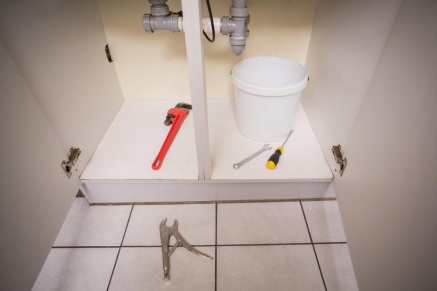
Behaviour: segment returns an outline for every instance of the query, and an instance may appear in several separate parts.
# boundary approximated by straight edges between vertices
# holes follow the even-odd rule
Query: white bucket
[[[293,127],[294,116],[300,100],[300,93],[306,87],[308,80],[308,75],[305,67],[295,61],[277,57],[254,57],[242,61],[235,65],[232,71],[232,78],[235,90],[236,120],[237,126],[239,130],[244,136],[257,141],[263,141],[268,142],[281,140],[286,137]]]

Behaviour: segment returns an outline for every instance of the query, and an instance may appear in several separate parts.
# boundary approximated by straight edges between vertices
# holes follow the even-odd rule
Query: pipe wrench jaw
[[[182,112],[188,115],[190,110],[192,109],[192,105],[191,104],[180,102],[182,103],[178,103],[174,108],[169,109],[165,120],[164,123],[164,124],[168,126],[172,124],[174,120],[173,120],[176,116],[179,112],[179,114]],[[176,109],[184,109],[182,110],[174,110]]]
[[[169,113],[169,115],[168,113],[164,122],[164,125],[169,126],[173,123],[172,119],[176,118],[175,117],[173,114]]]
[[[178,103],[175,107],[176,108],[182,108],[190,110],[192,109],[192,105],[191,104],[180,102],[182,103]]]

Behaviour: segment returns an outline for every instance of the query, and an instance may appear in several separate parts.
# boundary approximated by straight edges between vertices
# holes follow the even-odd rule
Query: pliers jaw
[[[189,251],[204,258],[213,259],[212,257],[199,251],[191,246],[178,232],[178,221],[176,220],[174,221],[173,226],[169,227],[166,225],[167,217],[160,223],[160,235],[161,241],[163,262],[164,280],[170,280],[170,257],[178,246],[183,246]],[[171,236],[175,236],[176,242],[170,249],[169,245]]]

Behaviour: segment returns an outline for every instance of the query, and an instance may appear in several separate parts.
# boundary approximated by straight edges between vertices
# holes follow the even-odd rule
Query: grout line
[[[52,249],[67,249],[72,248],[70,249],[92,248],[119,248],[119,246],[52,246]]]
[[[217,234],[218,216],[218,205],[216,202],[215,207],[215,291],[217,291]]]
[[[310,239],[311,243],[315,256],[316,260],[320,273],[321,277],[324,287],[325,291],[327,291],[327,287],[325,282],[323,274],[318,258],[313,241],[309,227],[306,217],[304,209],[302,203],[302,201],[298,202],[300,203],[301,208],[304,218],[307,229]]]
[[[85,198],[85,197],[82,191],[80,190],[82,189],[79,189],[76,195],[76,198]]]
[[[222,204],[245,203],[263,203],[286,202],[298,202],[303,201],[307,202],[322,201],[337,201],[336,197],[328,197],[324,198],[299,198],[289,199],[261,200],[263,199],[257,200],[228,200],[206,201],[190,201],[186,202],[182,201],[164,202],[147,202],[113,203],[90,203],[90,206],[110,206],[133,205],[179,205],[202,204]]]
[[[311,243],[267,243],[245,244],[219,244],[197,245],[193,244],[192,247],[230,247],[251,246],[277,246],[300,245],[310,245],[312,244],[316,245],[347,244],[347,242],[315,242]],[[120,248],[119,246],[53,246],[52,249],[76,249],[97,248]],[[160,248],[162,245],[123,245],[121,248]]]
[[[160,248],[163,246],[159,245],[123,245],[125,246],[121,246],[121,248]],[[213,244],[211,245],[190,245],[193,247],[215,247],[215,245]]]
[[[264,243],[250,244],[224,244],[202,245],[190,245],[195,248],[202,247],[251,247],[274,246],[292,246],[309,245],[313,244],[314,245],[336,245],[347,244],[347,242],[317,242],[313,243]],[[53,246],[52,249],[106,249],[127,248],[160,248],[162,245],[125,245],[123,246]]]
[[[310,244],[319,245],[334,245],[347,244],[347,242],[324,242],[302,243],[267,243],[245,244],[218,244],[216,239],[216,243],[212,245],[190,245],[193,247],[245,247],[268,246],[279,246],[312,245]],[[105,249],[105,248],[109,249],[122,248],[160,248],[162,245],[124,245],[122,246],[53,246],[52,249]],[[217,231],[216,234],[217,237]]]
[[[111,273],[111,275],[108,283],[107,290],[108,291],[112,280],[113,276],[117,263],[121,249],[121,248],[123,245],[123,243],[127,230],[130,220],[131,216],[133,211],[134,205],[132,205],[131,209],[125,229],[119,248],[114,265],[113,269]]]
[[[347,244],[347,242],[316,242],[312,244],[317,245],[322,245],[337,244]]]
[[[311,243],[263,243],[265,244],[260,243],[258,244],[221,244],[217,246],[222,247],[237,247],[256,246],[285,246],[302,245],[311,245]]]

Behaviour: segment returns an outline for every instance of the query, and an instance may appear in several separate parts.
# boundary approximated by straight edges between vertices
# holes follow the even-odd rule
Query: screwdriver
[[[282,146],[278,147],[276,151],[271,156],[268,161],[266,165],[268,169],[272,170],[275,169],[275,168],[279,161],[279,159],[283,151],[283,148],[286,143],[291,135],[293,133],[294,129],[292,129],[283,143]]]

